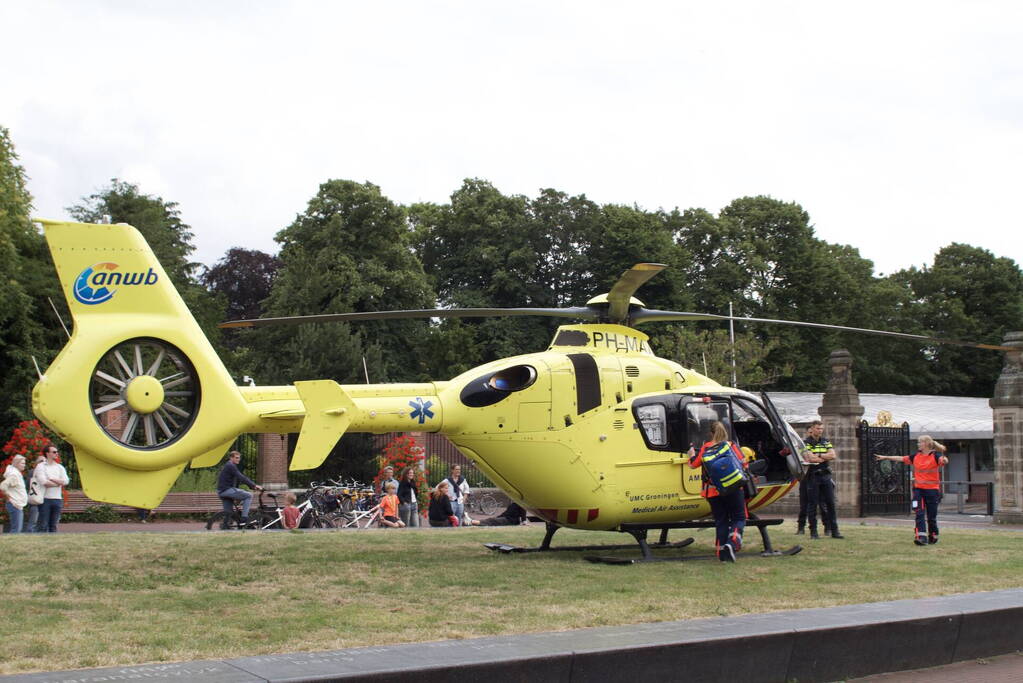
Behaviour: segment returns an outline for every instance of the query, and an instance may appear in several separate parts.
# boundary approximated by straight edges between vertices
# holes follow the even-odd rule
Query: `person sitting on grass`
[[[449,495],[449,491],[450,485],[447,480],[443,480],[431,494],[429,509],[429,522],[431,527],[446,527],[450,526],[457,527],[460,523],[454,513]]]
[[[486,526],[520,525],[528,523],[528,516],[526,510],[515,502],[511,502],[507,508],[498,516],[488,519],[483,520],[482,524]]]
[[[299,508],[295,505],[297,498],[293,492],[288,491],[284,496],[285,506],[282,511],[282,520],[284,528],[288,530],[294,530],[298,528],[302,514]]]
[[[396,494],[397,484],[392,480],[385,484],[385,493],[380,502],[381,516],[380,525],[387,528],[402,528],[406,526],[404,522],[399,518],[398,514],[399,500]]]

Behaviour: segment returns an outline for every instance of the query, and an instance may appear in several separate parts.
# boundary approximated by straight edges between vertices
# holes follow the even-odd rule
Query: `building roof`
[[[860,394],[859,399],[864,408],[863,419],[873,424],[881,410],[890,412],[895,424],[909,423],[912,438],[926,433],[938,439],[993,439],[993,413],[987,398],[883,394]],[[822,404],[823,393],[807,392],[769,392],[769,396],[783,418],[793,424],[806,424],[821,417],[817,410]]]

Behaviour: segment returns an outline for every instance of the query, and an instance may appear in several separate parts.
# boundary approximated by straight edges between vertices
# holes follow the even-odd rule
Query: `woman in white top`
[[[25,468],[25,459],[23,455],[14,455],[11,464],[7,466],[0,487],[5,497],[5,505],[9,520],[9,533],[21,533],[23,524],[24,508],[27,503],[27,494],[23,472]]]
[[[55,446],[49,445],[44,450],[46,461],[38,465],[33,475],[36,480],[45,486],[43,503],[41,507],[37,531],[56,533],[63,505],[63,487],[69,483],[69,479],[65,469],[60,463],[56,462],[58,452]]]

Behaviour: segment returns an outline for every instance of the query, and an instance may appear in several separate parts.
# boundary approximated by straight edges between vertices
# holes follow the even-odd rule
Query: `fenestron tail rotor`
[[[111,438],[128,447],[142,449],[160,447],[178,438],[188,430],[195,418],[201,397],[198,376],[193,366],[181,351],[165,341],[149,338],[135,338],[123,342],[108,350],[96,365],[90,381],[90,402],[93,413],[100,426]]]

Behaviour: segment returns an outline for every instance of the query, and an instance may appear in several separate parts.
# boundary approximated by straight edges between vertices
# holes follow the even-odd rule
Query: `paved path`
[[[960,683],[966,681],[973,681],[987,683],[1023,683],[1023,653],[1016,653],[962,662],[939,667],[873,675],[862,678],[852,679],[847,683]]]

